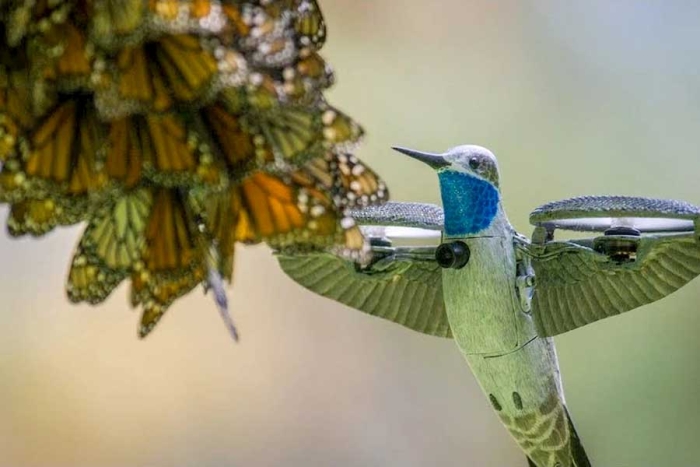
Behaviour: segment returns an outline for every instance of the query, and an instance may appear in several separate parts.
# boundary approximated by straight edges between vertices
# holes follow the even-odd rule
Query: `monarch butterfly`
[[[322,92],[333,83],[333,71],[318,53],[326,38],[326,24],[315,0],[72,0],[31,2],[0,0],[0,201],[11,205],[7,226],[12,235],[42,235],[59,225],[87,222],[74,255],[66,286],[71,301],[99,304],[124,280],[131,283],[131,303],[143,309],[138,335],[148,335],[174,301],[200,284],[217,288],[222,279],[233,279],[235,247],[239,243],[264,243],[285,252],[327,249],[363,262],[367,254],[366,241],[346,213],[347,208],[381,202],[389,196],[381,179],[351,154],[364,133],[356,122],[326,102]],[[225,297],[217,290],[218,307],[226,312]]]
[[[207,271],[203,248],[203,240],[196,226],[186,194],[176,189],[161,188],[156,191],[140,188],[121,197],[99,211],[90,221],[77,248],[68,277],[67,289],[70,300],[98,303],[104,300],[120,282],[130,276],[132,284],[132,303],[144,305],[140,335],[147,335],[173,300],[186,293],[204,280]]]
[[[122,280],[127,277],[134,266],[140,260],[144,246],[144,233],[153,202],[153,193],[148,188],[137,188],[114,200],[97,211],[90,219],[75,252],[68,278],[67,292],[71,301],[86,301],[94,304],[103,301]]]
[[[213,189],[225,186],[227,182],[226,168],[222,161],[215,158],[208,146],[190,125],[186,116],[179,113],[151,113],[143,115],[133,115],[110,122],[108,145],[105,158],[105,175],[112,180],[121,180],[129,187],[136,185],[142,177],[158,185],[180,187],[206,185]]]
[[[0,193],[0,200],[11,201],[27,198],[43,197],[49,195],[83,195],[101,188],[106,182],[100,171],[98,160],[100,156],[103,137],[105,130],[104,125],[97,118],[91,102],[85,97],[73,97],[60,100],[44,117],[36,119],[26,133],[15,136],[20,150],[11,153],[4,163]]]
[[[333,85],[335,79],[333,70],[323,59],[319,54],[314,52],[302,58],[292,66],[285,68],[282,72],[284,82],[283,86],[286,94],[295,99],[302,101],[308,97]]]
[[[203,40],[193,35],[169,35],[136,46],[124,47],[114,54],[101,55],[98,60],[99,70],[94,78],[99,84],[96,97],[100,110],[109,118],[136,113],[170,111],[175,105],[192,104],[210,99],[218,89],[218,63],[211,50],[206,47]]]
[[[305,47],[309,46],[316,50],[320,49],[324,44],[326,37],[326,27],[324,19],[318,6],[315,0],[297,0],[296,2],[299,13],[296,19],[295,28],[297,35],[297,40],[301,45]]]
[[[44,198],[26,199],[12,204],[7,222],[8,232],[13,236],[18,236],[29,234],[36,236],[40,236],[50,231],[56,226],[73,224],[78,222],[82,219],[87,208],[86,203],[82,199],[73,200],[69,198],[60,198],[46,197]]]
[[[344,208],[354,208],[363,207],[385,201],[388,197],[387,188],[383,181],[370,169],[352,154],[341,152],[343,153],[329,153],[325,157],[312,160],[307,166],[307,171],[317,180],[321,182],[323,191],[332,193],[335,203]]]
[[[314,51],[320,49],[323,45],[326,35],[326,25],[322,14],[315,0],[279,0],[281,1],[263,2],[250,2],[260,4],[258,13],[261,11],[267,15],[266,19],[278,20],[285,17],[285,14],[292,10],[296,13],[293,17],[291,21],[292,28],[294,32],[293,38],[301,47],[306,48],[313,47]]]
[[[228,191],[202,201],[206,226],[216,240],[222,259],[227,265],[219,271],[230,280],[232,276],[232,258],[235,242],[256,243],[263,241],[280,250],[293,251],[328,248],[337,245],[343,245],[342,254],[359,260],[364,259],[367,252],[364,240],[350,218],[344,215],[344,208],[354,203],[343,186],[344,182],[337,160],[339,156],[330,152],[325,157],[314,159],[298,170],[278,175],[258,171],[232,187]],[[351,173],[352,182],[374,187],[365,195],[379,197],[375,202],[386,198],[386,187],[371,170],[365,167],[360,176],[365,184]]]
[[[367,253],[367,247],[359,230],[337,207],[338,197],[348,179],[370,189],[367,193],[382,196],[386,193],[382,182],[367,168],[360,172],[343,174],[334,154],[328,154],[322,163],[314,159],[306,166],[289,174],[254,173],[223,192],[211,194],[194,193],[186,194],[182,190],[162,188],[157,191],[141,188],[119,198],[93,216],[84,232],[72,263],[67,289],[71,300],[99,303],[125,278],[130,277],[132,285],[132,303],[145,306],[139,332],[142,337],[150,333],[172,302],[205,280],[211,266],[209,245],[213,243],[219,256],[214,266],[229,282],[233,276],[233,259],[236,243],[258,243],[264,241],[276,248],[287,252],[323,248],[343,245],[341,254],[361,260]]]
[[[234,178],[239,178],[253,170],[274,170],[282,166],[299,166],[311,159],[321,157],[331,148],[352,148],[362,136],[363,130],[347,116],[322,102],[314,105],[292,105],[267,102],[267,94],[249,91],[242,95],[238,93],[227,93],[217,102],[202,109],[200,115],[214,147],[222,153]]]

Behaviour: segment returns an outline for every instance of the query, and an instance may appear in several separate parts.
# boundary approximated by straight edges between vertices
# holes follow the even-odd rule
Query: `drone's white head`
[[[477,235],[489,228],[498,214],[500,205],[499,176],[497,162],[493,153],[485,148],[473,145],[462,145],[451,149],[443,154],[432,154],[399,147],[393,147],[398,151],[423,162],[435,169],[439,178],[445,216],[445,231],[447,235],[459,237]]]
[[[446,171],[452,171],[466,173],[491,183],[497,190],[499,186],[499,174],[497,162],[495,155],[489,150],[483,147],[475,145],[461,145],[453,148],[442,154],[435,154],[399,147],[392,148],[415,159],[422,161],[436,170],[439,174]]]

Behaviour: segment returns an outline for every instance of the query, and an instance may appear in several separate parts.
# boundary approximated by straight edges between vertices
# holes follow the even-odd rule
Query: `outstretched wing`
[[[530,219],[537,228],[533,237],[534,243],[529,246],[536,277],[532,306],[533,314],[539,333],[544,336],[551,336],[569,331],[604,318],[625,312],[660,299],[679,289],[700,273],[700,208],[682,202],[622,197],[584,197],[545,205],[533,212]],[[603,230],[604,234],[595,238],[571,241],[552,241],[553,233],[558,226],[573,230]]]
[[[352,211],[352,216],[369,237],[373,249],[370,264],[363,266],[329,253],[317,253],[305,255],[277,255],[283,271],[301,285],[314,292],[375,316],[390,320],[420,332],[441,337],[452,337],[443,302],[441,271],[434,258],[435,246],[394,246],[387,237],[409,236],[412,228],[421,235],[429,236],[430,232],[439,237],[443,222],[442,210],[437,206],[424,204],[391,202],[385,204]]]

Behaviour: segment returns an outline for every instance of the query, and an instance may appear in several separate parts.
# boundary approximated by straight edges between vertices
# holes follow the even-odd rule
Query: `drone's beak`
[[[438,169],[452,165],[444,157],[443,155],[423,152],[401,147],[392,147],[392,149],[425,163],[434,169]]]

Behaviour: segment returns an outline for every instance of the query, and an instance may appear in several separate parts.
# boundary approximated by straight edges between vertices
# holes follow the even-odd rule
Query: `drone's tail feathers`
[[[549,467],[561,465],[563,467],[591,467],[591,464],[584,449],[568,412],[568,411],[564,405],[564,413],[567,421],[569,432],[569,440],[567,448],[568,455],[566,455],[568,463],[564,463],[556,460],[556,457],[550,457],[544,461],[550,463],[539,464],[534,461],[531,457],[527,457],[528,467]],[[553,465],[548,461],[554,461]]]
[[[545,402],[534,408],[519,408],[516,413],[507,414],[504,406],[499,412],[499,416],[512,435],[528,457],[529,467],[592,467],[564,403],[557,392],[552,392]],[[522,406],[522,399],[518,396],[518,406]]]

